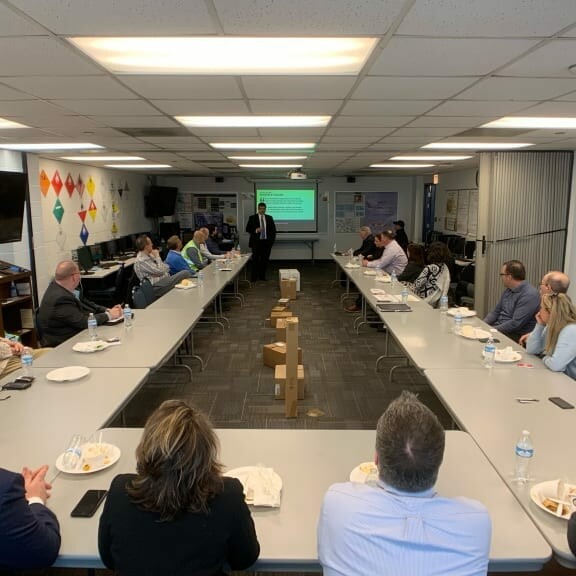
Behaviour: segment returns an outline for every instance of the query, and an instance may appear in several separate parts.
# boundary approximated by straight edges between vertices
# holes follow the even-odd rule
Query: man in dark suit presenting
[[[258,204],[257,213],[249,217],[246,227],[246,232],[250,234],[249,246],[252,250],[252,258],[251,281],[266,280],[266,271],[271,251],[276,235],[276,228],[274,220],[271,216],[266,215],[266,204],[262,202]]]

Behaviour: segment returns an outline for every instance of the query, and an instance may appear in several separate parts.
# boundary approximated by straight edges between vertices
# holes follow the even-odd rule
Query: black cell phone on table
[[[88,490],[82,497],[71,513],[72,517],[88,518],[93,516],[107,495],[108,490]]]
[[[31,381],[27,380],[16,379],[16,380],[7,383],[2,386],[2,390],[23,390],[31,387],[32,383]]]
[[[574,405],[571,404],[565,400],[559,397],[548,397],[549,401],[550,401],[559,407],[563,409],[573,409]]]

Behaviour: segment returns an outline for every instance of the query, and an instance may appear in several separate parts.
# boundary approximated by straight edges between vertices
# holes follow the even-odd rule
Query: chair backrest
[[[39,307],[34,308],[34,323],[36,331],[37,340],[41,347],[42,344],[43,334],[43,332],[42,327],[39,318]]]
[[[123,262],[121,266],[116,275],[115,281],[114,292],[114,303],[123,303],[125,298],[127,282],[127,277],[126,268]]]
[[[155,299],[153,289],[151,284],[148,279],[143,279],[140,283],[140,285],[133,288],[132,295],[132,299],[134,308],[139,309],[143,309],[152,303]]]

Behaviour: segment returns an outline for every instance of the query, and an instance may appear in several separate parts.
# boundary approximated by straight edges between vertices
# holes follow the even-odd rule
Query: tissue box
[[[300,291],[300,272],[296,269],[279,269],[279,280],[281,281],[285,279],[292,279],[296,280],[296,291]]]
[[[275,387],[275,399],[285,399],[286,370],[286,364],[282,364],[275,367],[275,378],[276,382]],[[299,364],[297,376],[298,380],[298,400],[304,400],[304,366]]]
[[[276,328],[278,319],[283,319],[287,318],[292,317],[292,312],[283,311],[281,312],[276,312],[272,311],[270,315],[270,323],[272,327]]]
[[[284,342],[279,342],[277,343],[268,344],[263,346],[263,364],[273,368],[280,364],[286,364],[286,346]],[[298,363],[302,364],[302,350],[299,346],[298,351]]]
[[[296,300],[297,287],[297,283],[295,279],[282,279],[280,282],[280,289],[282,298],[286,298],[292,300]]]

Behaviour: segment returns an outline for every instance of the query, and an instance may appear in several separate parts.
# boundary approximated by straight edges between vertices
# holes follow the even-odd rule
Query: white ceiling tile
[[[152,144],[170,149],[199,149],[196,147],[200,146],[200,149],[208,147],[198,139],[192,136],[189,137],[142,137],[141,140]]]
[[[490,116],[475,117],[473,116],[459,116],[455,117],[445,116],[423,116],[410,123],[407,127],[411,128],[416,127],[447,127],[472,128],[477,127],[490,121],[494,117]]]
[[[372,151],[388,151],[397,152],[411,150],[418,150],[420,146],[413,143],[409,143],[389,142],[383,141],[372,145],[368,148]]]
[[[96,115],[92,118],[96,121],[109,126],[120,128],[154,128],[177,127],[181,126],[177,122],[164,116],[102,116]]]
[[[327,129],[326,136],[343,137],[367,136],[371,137],[373,136],[381,138],[392,132],[396,128],[382,128],[374,127],[376,128],[358,127],[348,127],[342,128],[335,127]]]
[[[473,87],[458,95],[458,99],[487,100],[514,100],[518,101],[533,100],[542,100],[556,97],[576,89],[576,78],[572,79],[515,78],[491,77],[481,81]]]
[[[260,128],[259,133],[264,138],[286,141],[284,140],[292,141],[300,139],[301,141],[303,139],[307,141],[316,141],[323,133],[325,129],[323,128]]]
[[[55,38],[41,37],[17,37],[15,38],[0,38],[0,72],[2,76],[53,75],[90,75],[101,74],[101,70],[94,65],[86,58],[75,53],[71,47],[65,46]]]
[[[122,35],[153,36],[181,34],[189,35],[219,32],[212,22],[205,2],[198,0],[140,0],[136,2],[123,2],[115,0],[99,0],[95,3],[91,0],[51,0],[47,3],[36,0],[11,0],[13,4],[28,14],[34,19],[41,22],[54,33],[63,35],[104,36]]]
[[[151,103],[165,113],[172,116],[183,115],[225,115],[246,114],[250,113],[246,104],[243,100],[152,100]]]
[[[111,99],[134,99],[135,95],[120,85],[116,80],[104,75],[97,76],[46,76],[24,77],[12,77],[2,78],[2,81],[8,85],[43,99],[92,99],[96,98]]]
[[[87,131],[91,132],[90,136],[97,131],[101,129],[101,125],[87,118],[80,116],[62,116],[41,115],[37,116],[29,116],[27,118],[31,125],[44,128],[48,128],[66,131],[73,131],[82,132]]]
[[[6,86],[0,84],[0,100],[33,100],[36,98],[29,95],[18,91]]]
[[[567,69],[576,63],[576,39],[573,40],[554,40],[499,71],[498,74],[504,76],[549,77],[555,77],[574,78],[574,75]]]
[[[315,115],[331,115],[336,113],[342,105],[343,100],[250,100],[249,104],[251,109],[254,114],[292,114]]]
[[[415,78],[393,77],[377,77],[371,76],[363,79],[352,95],[352,99],[385,99],[390,100],[413,99],[445,99],[451,97],[477,81],[477,78],[468,77],[464,78],[453,77],[439,78]]]
[[[21,100],[19,101],[0,101],[0,117],[13,116],[22,116],[20,117],[45,115],[48,116],[60,116],[70,114],[70,112],[49,103],[39,100]]]
[[[110,100],[101,99],[97,100],[56,100],[52,102],[75,113],[90,116],[143,116],[148,115],[155,116],[159,115],[158,110],[141,100]]]
[[[333,127],[398,127],[407,124],[414,119],[414,116],[338,116],[333,121],[331,125]]]
[[[110,144],[105,144],[107,142],[96,139],[95,143],[105,146],[109,150],[116,150],[124,152],[133,152],[136,156],[141,151],[156,150],[159,148],[152,144],[143,142],[139,140],[134,139],[134,143],[124,142],[116,142],[114,145]]]
[[[218,160],[223,158],[223,155],[216,152],[203,152],[200,151],[196,152],[189,152],[191,153],[184,152],[180,154],[183,157],[196,162],[201,162],[209,160]]]
[[[297,34],[304,36],[383,35],[400,13],[405,0],[330,0],[329,4],[322,2],[306,0],[275,1],[263,0],[214,0],[220,21],[226,34],[273,35],[282,35],[293,36]]]
[[[576,117],[576,102],[566,101],[551,101],[547,102],[544,102],[514,115],[519,116],[567,116]]]
[[[411,143],[415,145],[421,142],[426,143],[431,139],[427,137],[411,136],[407,135],[405,136],[390,136],[383,139],[383,142],[388,143],[407,144]]]
[[[318,145],[319,150],[348,150],[362,149],[369,145],[369,143],[353,142],[345,143],[327,142],[323,142]]]
[[[344,145],[355,143],[361,143],[370,144],[380,139],[382,136],[345,136],[347,137],[339,136],[326,136],[322,138],[322,143],[340,143]]]
[[[433,138],[439,138],[449,136],[461,132],[463,128],[457,127],[448,128],[430,127],[419,127],[417,128],[411,127],[398,128],[394,133],[392,137],[410,137]]]
[[[43,35],[47,34],[45,30],[24,17],[18,14],[7,6],[0,5],[0,36],[12,36]]]
[[[187,100],[200,99],[236,99],[243,98],[236,77],[220,76],[153,76],[127,75],[121,77],[121,81],[144,98],[151,99],[183,99]]]
[[[309,76],[244,76],[242,80],[247,96],[253,99],[313,99],[342,99],[346,96],[356,81],[356,77],[342,76],[323,76],[319,77]]]
[[[398,30],[399,34],[417,35],[456,36],[468,37],[475,36],[489,37],[536,36],[550,36],[572,23],[576,22],[576,3],[571,0],[556,0],[552,3],[540,0],[419,0],[404,19]]]
[[[534,101],[519,102],[505,101],[475,101],[453,100],[443,103],[429,112],[429,115],[436,116],[485,116],[498,117],[516,112],[538,103]]]
[[[454,39],[394,37],[375,61],[369,71],[369,75],[428,76],[475,76],[487,74],[523,53],[535,44],[535,41],[514,39]]]
[[[364,116],[395,116],[418,115],[425,113],[441,102],[437,101],[395,101],[373,100],[355,100],[347,102],[342,111],[342,114]]]
[[[563,97],[558,98],[558,101],[572,101],[570,102],[576,101],[576,91],[568,94],[561,96]]]

